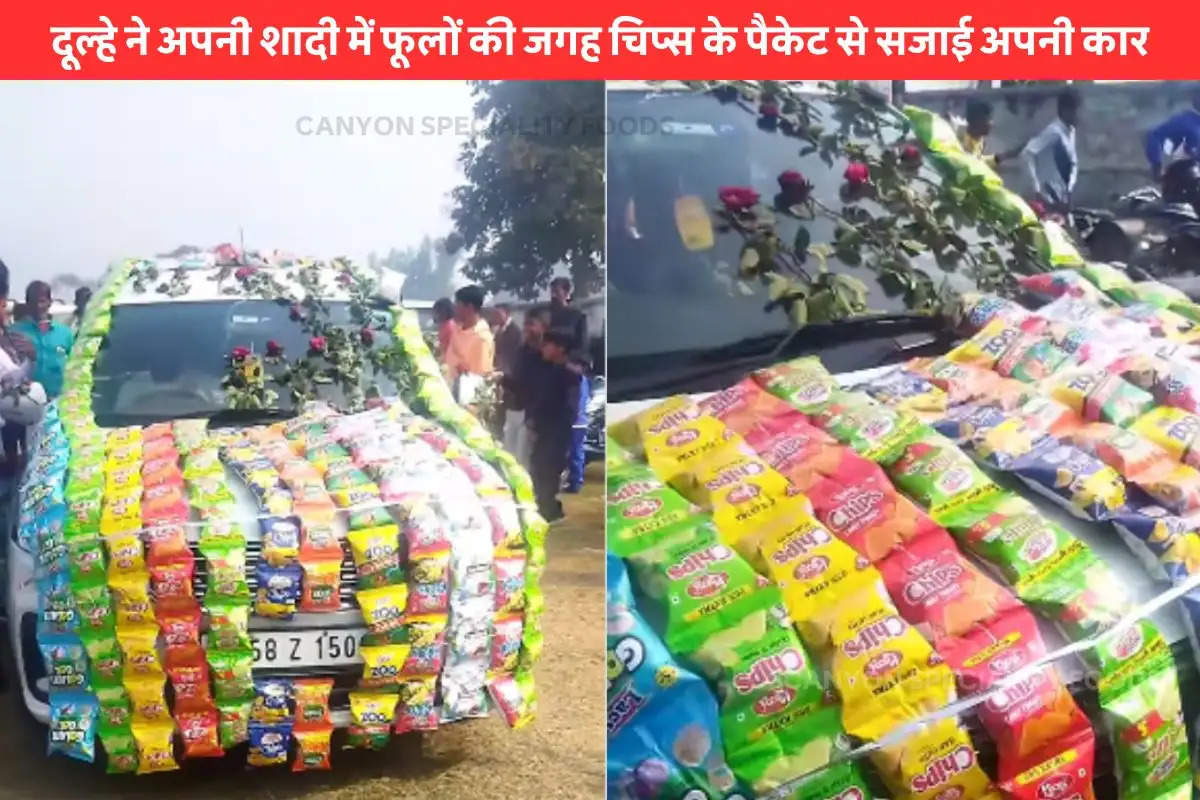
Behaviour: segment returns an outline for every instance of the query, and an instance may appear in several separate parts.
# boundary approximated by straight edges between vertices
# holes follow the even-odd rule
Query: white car
[[[170,297],[149,286],[140,292],[131,284],[124,288],[113,304],[111,329],[93,367],[93,410],[100,427],[138,425],[189,417],[208,417],[213,427],[265,422],[263,412],[229,411],[221,385],[231,348],[241,346],[264,352],[269,339],[283,345],[286,354],[305,352],[309,338],[290,317],[288,304],[225,294],[214,279],[217,270],[211,268],[188,271],[189,291]],[[354,597],[356,570],[348,554],[342,566],[341,610],[325,614],[299,613],[287,621],[252,616],[250,625],[255,655],[254,668],[267,674],[334,677],[335,687],[331,702],[335,724],[345,726],[349,720],[346,690],[355,685],[363,670],[358,641],[366,631]],[[9,632],[19,688],[28,711],[40,722],[47,723],[49,712],[45,666],[36,641],[37,603],[33,555],[19,543],[16,530],[18,497],[14,491],[7,550]],[[230,476],[227,484],[237,499],[239,519],[247,536],[247,579],[253,592],[260,546],[257,503],[244,483]],[[331,289],[324,298],[333,322],[349,322],[348,296]],[[366,368],[363,375],[385,395],[395,392],[393,385]],[[195,595],[204,596],[205,559],[196,557]],[[381,324],[375,342],[385,344],[391,324]],[[287,398],[281,398],[281,407],[267,415],[273,419],[289,411]],[[381,298],[379,314],[385,315],[390,302]],[[321,283],[334,288],[333,273]]]

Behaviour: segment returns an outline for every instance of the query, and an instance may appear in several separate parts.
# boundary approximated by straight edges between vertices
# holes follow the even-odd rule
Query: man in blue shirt
[[[1156,180],[1161,178],[1164,158],[1169,153],[1178,153],[1191,157],[1200,156],[1200,89],[1197,89],[1192,99],[1192,106],[1173,115],[1147,133],[1145,143],[1145,152]]]
[[[24,336],[33,343],[35,354],[33,373],[34,380],[42,384],[48,398],[56,398],[62,391],[65,362],[73,344],[74,336],[69,326],[51,320],[49,311],[52,303],[50,286],[43,281],[32,281],[26,289],[26,303],[29,316],[12,327],[14,331]]]

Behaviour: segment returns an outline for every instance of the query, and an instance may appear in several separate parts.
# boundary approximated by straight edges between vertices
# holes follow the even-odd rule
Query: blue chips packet
[[[1093,456],[1072,445],[1066,444],[1053,437],[1044,437],[1029,453],[1014,460],[1010,470],[1036,492],[1052,500],[1075,516],[1086,520],[1107,521],[1113,518],[1126,503],[1127,491],[1124,479],[1112,468]]]
[[[99,705],[95,695],[82,691],[51,692],[50,699],[50,716],[48,740],[48,754],[60,753],[85,762],[93,762],[95,757],[95,735],[99,712]]]
[[[88,668],[86,652],[83,644],[79,637],[71,634],[51,634],[37,638],[45,665],[51,694],[60,691],[84,689],[88,684]]]
[[[674,662],[659,636],[647,626],[634,605],[630,583],[622,560],[608,553],[607,620],[608,705],[607,710],[608,751],[607,770],[608,796],[611,800],[633,797],[649,800],[674,800],[685,797],[730,798],[751,795],[738,785],[733,772],[724,761],[716,698],[703,680]]]
[[[292,722],[282,722],[270,724],[259,724],[251,722],[248,729],[249,738],[248,765],[257,767],[281,765],[286,763],[292,728]]]

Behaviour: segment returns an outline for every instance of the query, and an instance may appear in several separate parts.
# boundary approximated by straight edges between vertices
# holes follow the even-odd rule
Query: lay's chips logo
[[[729,560],[733,557],[733,550],[723,545],[713,545],[713,546],[690,552],[677,562],[669,566],[666,571],[669,578],[673,580],[680,580],[705,571],[712,565]]]
[[[796,648],[788,648],[783,651],[766,656],[753,662],[747,670],[735,673],[733,677],[733,685],[737,692],[745,694],[775,682],[780,676],[790,673],[801,673],[807,664],[804,654]]]
[[[1121,660],[1125,660],[1137,653],[1142,648],[1144,641],[1141,630],[1139,626],[1134,626],[1121,635],[1112,646],[1112,652],[1114,656]]]
[[[721,572],[697,577],[687,588],[688,595],[698,599],[715,595],[728,585],[728,577],[726,573]]]
[[[954,777],[972,768],[975,764],[975,755],[970,746],[960,745],[947,755],[934,759],[925,771],[913,776],[910,785],[913,792],[918,793],[929,791],[946,784]]]

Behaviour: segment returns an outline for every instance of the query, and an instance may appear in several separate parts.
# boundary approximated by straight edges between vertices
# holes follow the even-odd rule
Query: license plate
[[[359,648],[361,637],[367,633],[365,628],[350,629],[285,631],[251,631],[255,668],[270,668],[353,665],[362,663]]]

